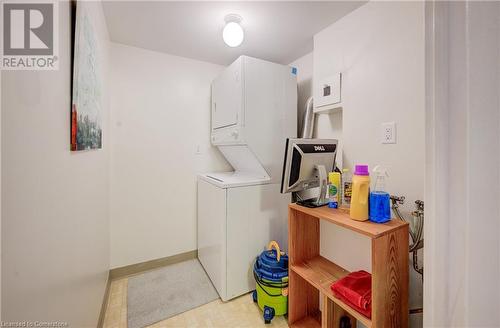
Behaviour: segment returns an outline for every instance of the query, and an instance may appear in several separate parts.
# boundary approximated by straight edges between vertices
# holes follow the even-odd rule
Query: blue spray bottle
[[[390,206],[390,195],[385,190],[385,178],[389,176],[386,169],[381,166],[377,166],[372,170],[375,174],[375,183],[374,190],[370,192],[369,215],[369,220],[378,223],[383,223],[388,221],[391,219]]]

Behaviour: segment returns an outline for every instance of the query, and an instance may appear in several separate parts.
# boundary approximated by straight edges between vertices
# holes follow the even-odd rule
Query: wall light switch
[[[387,123],[382,123],[381,128],[381,143],[384,144],[395,144],[396,142],[396,123],[394,122],[385,122]]]

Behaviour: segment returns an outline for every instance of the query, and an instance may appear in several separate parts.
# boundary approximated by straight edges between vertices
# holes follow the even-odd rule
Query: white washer
[[[253,185],[215,181],[205,175],[199,175],[198,180],[198,257],[218,292],[222,300],[226,301],[255,289],[255,283],[252,272],[252,266],[256,256],[263,251],[269,240],[276,240],[283,246],[287,245],[287,205],[290,199],[289,195],[280,194],[280,184],[257,184]]]

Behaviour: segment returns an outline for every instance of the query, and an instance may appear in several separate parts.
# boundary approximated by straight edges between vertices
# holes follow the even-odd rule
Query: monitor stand
[[[306,207],[311,208],[315,208],[327,205],[328,203],[329,202],[322,203],[318,203],[316,198],[312,198],[312,199],[297,201],[296,204]]]
[[[327,174],[326,169],[324,165],[315,165],[315,168],[319,182],[319,193],[317,198],[312,198],[310,199],[297,201],[297,205],[298,204],[305,207],[314,208],[319,207],[327,205],[329,201],[326,196],[327,190]]]

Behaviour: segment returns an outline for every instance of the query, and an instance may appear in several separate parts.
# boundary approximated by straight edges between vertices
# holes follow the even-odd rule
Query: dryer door
[[[221,75],[213,81],[212,86],[212,131],[237,125],[241,117],[243,94],[242,69],[241,60],[237,60],[223,71]]]

